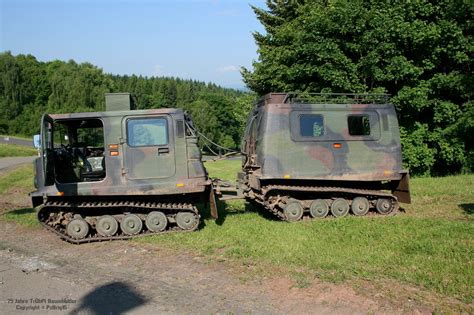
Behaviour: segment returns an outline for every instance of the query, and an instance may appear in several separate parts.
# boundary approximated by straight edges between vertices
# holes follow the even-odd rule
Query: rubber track
[[[47,229],[69,242],[75,244],[87,243],[100,241],[123,240],[145,236],[169,233],[184,232],[192,232],[198,228],[200,221],[200,216],[198,210],[194,205],[185,203],[166,203],[144,202],[125,201],[99,202],[78,202],[56,201],[50,201],[36,208],[38,209],[37,217],[40,223]],[[79,212],[78,209],[90,209],[92,208],[101,208],[120,209],[126,212],[126,209],[134,210],[129,212],[136,214],[142,212],[148,212],[156,210],[160,211],[175,212],[171,214],[176,214],[183,211],[192,212],[198,217],[198,223],[194,228],[187,230],[183,230],[177,226],[161,232],[157,232],[143,231],[139,234],[135,235],[120,235],[108,237],[104,237],[97,234],[93,235],[89,234],[86,238],[77,240],[64,233],[61,229],[52,227],[42,220],[48,216],[43,214],[43,212],[54,209],[59,209],[56,211]]]
[[[348,194],[352,195],[367,196],[383,197],[391,199],[395,201],[395,205],[393,210],[388,215],[392,214],[392,215],[398,211],[399,206],[397,198],[392,194],[377,190],[354,189],[352,188],[330,187],[312,186],[302,186],[280,185],[269,185],[262,188],[263,195],[259,195],[262,198],[263,204],[268,210],[281,219],[286,221],[286,217],[283,212],[278,210],[276,207],[272,207],[266,202],[266,198],[269,193],[273,191],[303,192],[318,193],[316,192],[325,193]]]

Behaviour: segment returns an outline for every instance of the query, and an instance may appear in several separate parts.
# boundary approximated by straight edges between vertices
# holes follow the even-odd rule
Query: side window
[[[350,135],[355,136],[369,136],[371,133],[371,129],[369,115],[349,115],[348,118],[348,130]]]
[[[54,147],[57,148],[61,147],[61,145],[65,145],[70,144],[70,142],[68,136],[68,127],[64,124],[59,123],[54,125],[53,139]]]
[[[148,118],[146,119],[129,119],[127,122],[127,132],[128,144],[133,147],[144,146],[153,146],[164,145],[168,144],[168,135],[167,120],[164,118]]]
[[[303,137],[319,137],[323,136],[325,132],[324,129],[324,120],[322,115],[304,114],[300,116],[300,135]]]
[[[104,147],[104,139],[103,128],[101,127],[93,127],[89,128],[81,128],[77,130],[77,139],[79,143],[84,143],[88,145],[86,146],[91,146],[97,148]]]

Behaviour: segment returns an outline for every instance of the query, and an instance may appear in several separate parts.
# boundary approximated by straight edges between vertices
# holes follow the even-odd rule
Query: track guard
[[[411,202],[411,197],[409,187],[409,172],[405,171],[401,173],[402,177],[398,183],[396,188],[392,191],[393,195],[396,196],[399,202],[410,204]]]

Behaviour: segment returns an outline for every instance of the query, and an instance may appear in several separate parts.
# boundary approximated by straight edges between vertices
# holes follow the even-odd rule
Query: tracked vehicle
[[[47,228],[66,240],[75,243],[116,239],[174,231],[193,231],[199,226],[200,214],[195,205],[199,201],[209,201],[211,183],[202,162],[196,136],[192,131],[192,120],[180,109],[133,110],[134,104],[130,94],[106,94],[106,112],[43,115],[41,125],[40,156],[35,162],[35,185],[37,190],[30,194],[33,206],[37,208],[39,221]],[[212,212],[216,215],[215,207]]]
[[[237,174],[237,186],[208,178],[197,143],[197,133],[190,118],[180,109],[135,110],[133,101],[129,93],[106,94],[106,112],[43,115],[41,123],[41,134],[35,136],[41,156],[34,161],[36,191],[29,193],[41,224],[71,243],[119,239],[160,233],[193,231],[199,226],[200,214],[195,204],[199,202],[209,203],[212,217],[217,217],[215,195],[223,200],[241,198],[261,205],[283,220],[296,221],[305,218],[341,217],[351,213],[359,217],[373,212],[384,215],[395,213],[399,207],[399,202],[410,203],[409,174],[402,168],[399,129],[395,111],[383,95],[297,94],[274,93],[264,96],[250,113],[242,144],[242,171]]]
[[[297,94],[273,93],[265,96],[258,102],[249,117],[242,145],[244,153],[242,171],[238,174],[237,187],[247,200],[260,204],[280,218],[289,221],[297,221],[305,217],[312,218],[321,218],[330,214],[336,218],[350,214],[361,216],[371,213],[386,215],[398,211],[399,202],[410,203],[409,174],[402,168],[401,149],[398,123],[394,107],[388,103],[385,95],[315,94]]]

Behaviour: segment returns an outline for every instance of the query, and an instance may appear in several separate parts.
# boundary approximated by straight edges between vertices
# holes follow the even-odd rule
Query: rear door
[[[144,116],[128,116],[123,119],[122,128],[123,139],[125,140],[123,145],[124,155],[124,168],[125,176],[131,180],[140,180],[166,178],[174,176],[176,171],[175,157],[173,119],[168,115],[148,115]]]
[[[41,122],[41,157],[43,169],[43,177],[45,186],[54,185],[54,164],[53,157],[54,159],[53,134],[53,120],[48,114],[43,114]]]

